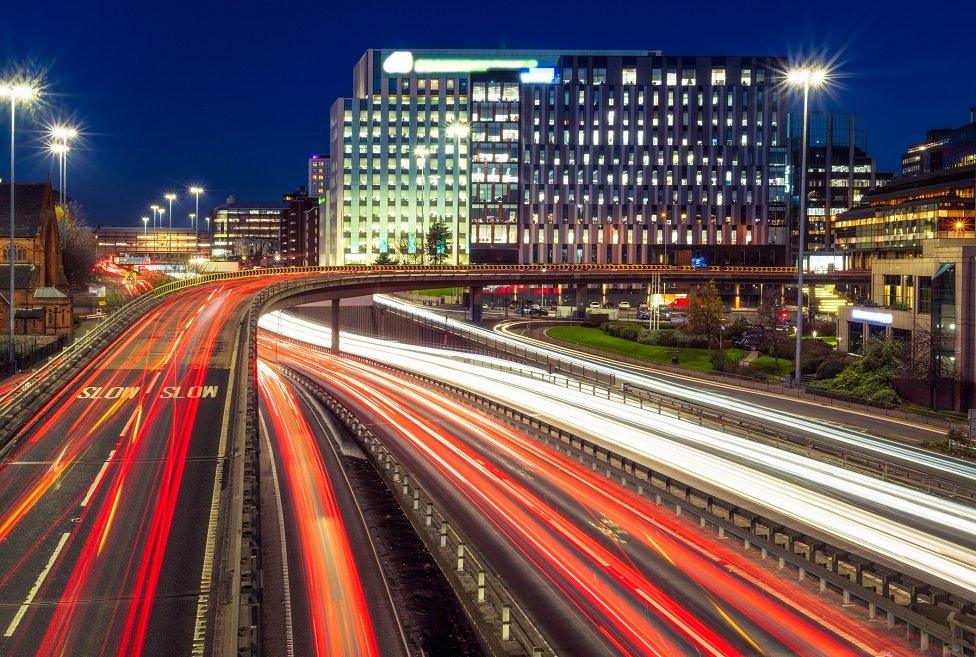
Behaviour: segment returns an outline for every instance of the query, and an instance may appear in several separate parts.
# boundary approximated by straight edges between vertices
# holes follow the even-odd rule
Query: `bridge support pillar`
[[[575,290],[575,318],[581,320],[585,318],[586,307],[587,303],[587,286],[583,284],[578,284],[574,286]]]
[[[482,286],[470,286],[469,291],[470,316],[471,322],[482,322]]]
[[[340,331],[340,299],[333,299],[331,303],[331,313],[330,317],[331,323],[331,349],[333,353],[338,354],[340,351],[339,343]]]

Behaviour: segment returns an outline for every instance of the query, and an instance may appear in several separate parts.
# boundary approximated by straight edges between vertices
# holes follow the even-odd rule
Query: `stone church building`
[[[68,283],[64,274],[55,207],[55,200],[50,181],[40,183],[17,183],[15,191],[14,270],[15,288],[15,332],[19,335],[71,336],[73,329],[71,298]],[[0,187],[0,297],[0,326],[5,332],[9,321],[8,308],[9,270],[10,183],[2,183]]]

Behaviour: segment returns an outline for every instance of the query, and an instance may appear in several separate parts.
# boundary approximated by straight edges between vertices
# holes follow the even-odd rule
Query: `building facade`
[[[73,332],[72,307],[69,286],[64,272],[55,206],[55,199],[50,182],[40,183],[17,183],[15,191],[16,206],[14,221],[14,283],[15,333],[21,335],[41,335],[70,336]],[[0,188],[0,225],[10,226],[10,183],[1,183]],[[0,248],[0,280],[8,282],[10,274],[10,245],[6,236]],[[0,302],[0,320],[5,327],[9,321],[9,304]]]
[[[976,106],[970,109],[970,122],[958,128],[948,128],[929,130],[924,141],[911,145],[902,157],[902,175],[911,175],[951,169],[976,163]]]
[[[153,262],[180,262],[194,256],[210,258],[210,236],[205,232],[198,233],[192,228],[153,229],[148,227],[116,226],[97,226],[95,233],[97,241],[96,252],[98,259],[109,258],[123,264],[132,259],[142,260],[147,258]]]
[[[806,230],[805,249],[809,251],[832,250],[836,249],[835,222],[839,215],[860,203],[865,193],[875,189],[878,180],[875,160],[868,155],[866,131],[855,126],[855,116],[850,114],[819,112],[810,112],[808,120],[806,202]],[[796,252],[799,237],[800,173],[802,166],[802,114],[792,113],[788,117],[791,171],[790,182],[791,249]]]
[[[369,263],[385,251],[408,261],[419,261],[423,236],[433,221],[446,221],[454,237],[448,256],[452,262],[690,262],[694,256],[712,264],[778,264],[786,260],[787,149],[784,86],[778,82],[785,63],[779,58],[666,56],[654,51],[571,51],[369,50],[354,68],[354,97],[337,100],[331,111],[330,238],[321,245],[324,263]]]
[[[229,196],[226,204],[214,208],[210,214],[210,226],[212,237],[211,257],[215,260],[239,260],[242,264],[253,265],[271,261],[280,256],[280,231],[284,204],[280,202],[240,202],[233,196]]]
[[[324,198],[327,186],[329,165],[329,158],[318,154],[310,154],[308,162],[308,183],[306,188],[309,196],[315,198]]]
[[[319,252],[319,219],[320,199],[311,195],[303,186],[293,192],[283,195],[283,200],[286,205],[282,212],[280,232],[281,246],[280,256],[282,265],[299,266],[314,266],[318,264]]]

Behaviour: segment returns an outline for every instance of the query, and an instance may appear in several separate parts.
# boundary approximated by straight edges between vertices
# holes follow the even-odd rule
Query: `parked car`
[[[628,310],[631,308],[631,304],[627,301],[622,301],[618,304],[618,308],[621,310]]]
[[[615,307],[614,303],[610,301],[608,301],[603,303],[602,307],[608,309],[616,308]]]
[[[549,312],[545,309],[536,307],[538,308],[530,308],[527,314],[530,316],[548,316]]]
[[[597,309],[601,307],[601,306],[600,302],[596,301],[591,301],[589,304],[589,308]]]
[[[758,350],[762,345],[764,337],[762,329],[747,329],[736,342],[736,346],[742,349],[751,350]]]
[[[637,314],[637,319],[640,320],[649,320],[650,318],[650,312],[646,310],[639,310]]]
[[[638,305],[638,309],[641,310],[648,310],[648,304],[646,303],[641,303]]]
[[[677,325],[686,324],[688,320],[686,314],[682,313],[672,312],[670,319],[670,323]]]

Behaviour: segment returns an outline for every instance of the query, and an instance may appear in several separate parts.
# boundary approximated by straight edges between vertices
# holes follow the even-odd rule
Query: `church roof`
[[[37,271],[37,266],[29,264],[15,264],[14,269],[15,289],[28,289],[34,286]],[[0,265],[0,294],[9,287],[9,265]],[[6,216],[9,217],[9,211]]]
[[[62,292],[54,287],[40,287],[35,290],[33,297],[36,299],[62,299],[68,297]]]
[[[45,203],[50,202],[50,182],[41,183],[16,183],[15,198],[15,210],[16,214],[15,231],[15,236],[24,238],[35,237],[41,230],[42,212],[45,207]],[[0,235],[9,235],[8,229],[10,218],[10,183],[1,183],[0,188]]]

